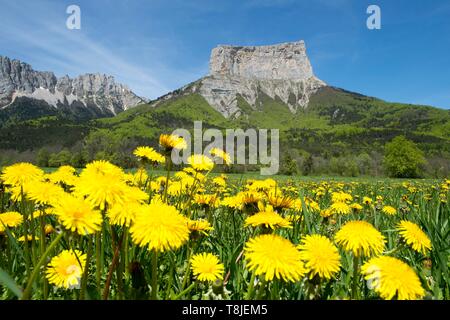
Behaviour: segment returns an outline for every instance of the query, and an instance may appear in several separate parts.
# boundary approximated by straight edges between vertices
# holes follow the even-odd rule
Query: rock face
[[[212,50],[210,62],[210,74],[201,80],[199,92],[214,108],[227,118],[239,116],[241,113],[237,101],[239,94],[252,107],[257,109],[256,101],[262,92],[274,99],[278,98],[288,106],[293,114],[299,109],[307,107],[311,95],[326,84],[314,76],[311,64],[306,54],[306,49],[304,41],[296,42],[265,46],[218,46]]]
[[[145,100],[135,95],[132,91],[122,84],[116,83],[113,77],[102,74],[85,74],[72,79],[67,76],[58,78],[51,72],[42,72],[33,70],[30,65],[18,60],[12,60],[7,57],[0,56],[0,109],[6,108],[14,102],[18,97],[25,97],[39,100],[43,100],[55,108],[77,106],[78,109],[81,105],[87,108],[97,108],[96,114],[114,115],[120,112],[145,102]]]

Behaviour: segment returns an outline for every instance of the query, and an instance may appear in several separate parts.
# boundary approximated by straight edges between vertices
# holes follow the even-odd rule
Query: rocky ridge
[[[55,108],[77,106],[83,105],[86,108],[97,108],[96,113],[108,115],[113,115],[142,103],[146,103],[144,99],[137,96],[126,86],[115,82],[114,77],[103,74],[86,74],[73,78],[66,76],[58,78],[51,72],[36,71],[28,64],[8,57],[0,56],[0,109],[3,109],[14,103],[17,98],[24,97],[39,100],[43,100]]]

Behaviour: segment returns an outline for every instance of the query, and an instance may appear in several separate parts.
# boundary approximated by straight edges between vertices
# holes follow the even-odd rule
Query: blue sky
[[[60,76],[67,74],[71,76],[89,72],[100,72],[114,75],[118,81],[126,84],[139,95],[153,99],[208,74],[209,51],[218,44],[259,45],[304,40],[315,74],[330,85],[396,102],[432,105],[450,109],[450,0],[421,1],[391,0],[386,1],[376,0],[240,0],[142,0],[128,1],[98,0],[94,1],[66,0],[0,0],[0,54],[28,62],[37,70],[49,70]],[[367,6],[375,3],[381,7],[382,30],[366,29]],[[81,7],[81,30],[67,30],[66,25],[66,8],[73,3]]]

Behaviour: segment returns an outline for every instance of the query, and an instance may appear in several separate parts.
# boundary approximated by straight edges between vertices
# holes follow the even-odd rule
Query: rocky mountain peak
[[[312,68],[309,60],[306,54],[306,49],[304,41],[297,41],[299,42],[285,43],[276,45],[239,47],[237,46],[226,46],[222,45],[215,48],[211,51],[210,68],[210,75],[240,77],[249,79],[272,80],[302,80],[307,79],[313,76]]]
[[[240,95],[252,108],[257,109],[256,103],[261,92],[274,99],[279,98],[294,113],[300,108],[307,108],[309,97],[321,87],[326,86],[324,82],[314,76],[311,64],[307,55],[304,41],[298,41],[273,45],[257,46],[236,46],[220,45],[212,50],[210,61],[210,74],[201,81],[199,92],[214,108],[226,117],[239,116],[241,112],[237,100]]]

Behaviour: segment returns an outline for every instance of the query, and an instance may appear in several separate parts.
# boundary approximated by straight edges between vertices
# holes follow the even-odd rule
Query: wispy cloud
[[[57,17],[52,10],[50,3],[40,1],[39,5],[27,4],[25,8],[9,1],[0,14],[0,47],[6,47],[12,44],[23,49],[23,52],[33,52],[24,55],[35,68],[34,63],[43,66],[47,69],[56,67],[59,72],[75,76],[81,73],[92,73],[99,72],[114,75],[117,80],[129,86],[134,91],[140,95],[152,98],[157,97],[173,89],[173,83],[164,82],[161,78],[172,79],[186,79],[192,76],[166,66],[157,59],[159,47],[147,48],[149,52],[153,52],[155,57],[149,56],[145,64],[121,55],[115,50],[90,37],[88,33],[83,31],[83,23],[81,30],[68,30],[65,26],[65,19],[67,15],[62,14]],[[138,46],[135,50],[140,50],[142,46]],[[20,18],[25,13],[26,17]]]

